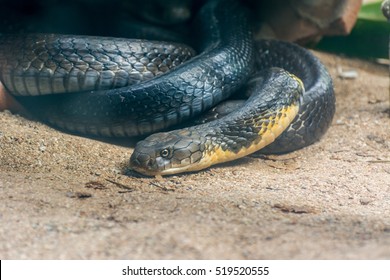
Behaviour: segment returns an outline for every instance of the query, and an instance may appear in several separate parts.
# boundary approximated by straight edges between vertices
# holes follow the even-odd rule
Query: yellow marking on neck
[[[278,114],[273,115],[270,119],[273,118],[274,124],[265,125],[267,124],[263,123],[260,125],[264,127],[259,131],[259,137],[247,148],[243,147],[236,153],[228,150],[224,151],[221,147],[217,147],[217,148],[211,151],[206,152],[204,156],[201,161],[191,167],[191,171],[197,171],[208,167],[212,165],[229,161],[237,159],[245,156],[255,152],[259,150],[272,143],[291,123],[294,119],[298,113],[299,109],[299,104],[295,104],[282,109],[278,112],[281,113],[281,117],[278,117]]]

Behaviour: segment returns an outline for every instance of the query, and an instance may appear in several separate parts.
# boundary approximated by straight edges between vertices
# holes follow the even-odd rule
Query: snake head
[[[201,160],[205,147],[201,139],[197,140],[198,139],[191,134],[195,133],[187,130],[178,130],[165,133],[156,133],[146,138],[145,140],[138,142],[130,159],[130,167],[134,170],[142,174],[150,176],[174,174],[187,171],[194,164]]]

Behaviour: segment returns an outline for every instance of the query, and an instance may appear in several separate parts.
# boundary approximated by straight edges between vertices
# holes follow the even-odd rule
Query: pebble
[[[388,20],[390,23],[390,0],[386,0],[382,2],[381,9],[383,14]]]
[[[373,201],[371,199],[367,198],[363,198],[359,200],[360,204],[363,205],[367,205],[371,203]]]

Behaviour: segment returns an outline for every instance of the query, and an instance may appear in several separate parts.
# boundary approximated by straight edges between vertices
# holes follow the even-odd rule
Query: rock
[[[362,4],[362,0],[292,0],[287,1],[278,0],[271,3],[257,2],[253,1],[253,3],[257,10],[258,21],[262,22],[257,29],[256,38],[276,38],[289,41],[297,41],[302,43],[315,42],[325,35],[347,35],[352,29],[356,21],[358,12]]]
[[[12,112],[17,113],[26,113],[25,109],[23,107],[13,96],[8,93],[0,81],[0,111],[9,110]]]

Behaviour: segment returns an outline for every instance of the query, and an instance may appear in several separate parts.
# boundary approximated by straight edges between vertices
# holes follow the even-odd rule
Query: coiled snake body
[[[212,0],[206,3],[195,20],[199,55],[189,59],[193,52],[191,48],[180,45],[135,40],[130,42],[120,39],[56,35],[2,36],[0,47],[1,79],[7,89],[32,111],[50,124],[74,132],[106,136],[132,136],[148,134],[165,129],[199,115],[230,96],[247,82],[257,64],[257,71],[275,66],[284,68],[294,74],[275,68],[264,72],[262,82],[253,87],[255,92],[244,107],[231,115],[205,125],[152,136],[137,144],[130,161],[134,169],[147,175],[168,174],[201,169],[217,163],[240,157],[266,146],[287,128],[269,151],[277,153],[289,151],[311,144],[324,134],[330,124],[334,111],[334,99],[332,82],[324,66],[309,52],[291,44],[265,40],[254,47],[250,26],[246,12],[237,1]],[[303,95],[303,84],[296,76],[302,79],[307,90]],[[20,95],[36,95],[32,97],[24,97]]]

